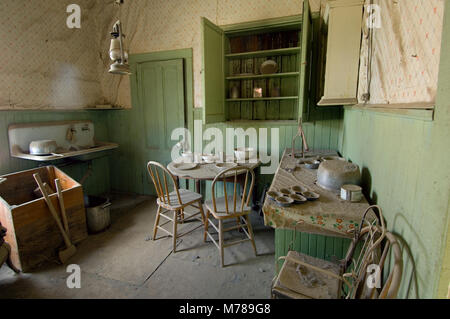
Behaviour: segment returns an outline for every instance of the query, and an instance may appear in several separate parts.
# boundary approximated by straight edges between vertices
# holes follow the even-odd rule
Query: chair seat
[[[176,209],[190,204],[201,199],[202,195],[199,194],[185,189],[179,189],[179,193],[181,200],[182,203],[179,202],[177,196],[176,191],[171,192],[169,195],[170,201],[170,206],[166,196],[166,203],[165,203],[158,198],[157,201],[158,205],[160,205],[169,209]]]
[[[307,298],[320,299],[335,299],[339,298],[341,285],[339,279],[327,275],[303,266],[286,259],[272,289],[273,294],[280,298],[303,299]],[[294,260],[298,260],[311,265],[334,273],[339,276],[340,272],[339,265],[330,262],[293,251],[289,251],[287,257]]]
[[[214,206],[212,200],[206,201],[205,204],[208,210],[213,214],[215,218],[220,219],[231,218],[248,214],[251,210],[251,206],[244,205],[242,212],[240,208],[241,206],[241,197],[236,198],[236,213],[234,213],[234,203],[233,196],[228,196],[228,214],[226,208],[226,197],[216,198],[216,210],[214,210]]]

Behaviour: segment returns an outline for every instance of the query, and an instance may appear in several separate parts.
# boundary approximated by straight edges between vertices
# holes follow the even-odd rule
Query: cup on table
[[[194,158],[193,157],[193,153],[191,152],[183,152],[182,154],[183,162],[188,163],[192,163]]]
[[[202,154],[196,153],[192,154],[194,155],[194,163],[202,163]]]

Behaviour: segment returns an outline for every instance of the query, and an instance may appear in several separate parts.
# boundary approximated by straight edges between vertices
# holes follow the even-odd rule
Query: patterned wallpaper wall
[[[106,1],[94,0],[0,0],[0,109],[73,108],[78,108],[103,102],[102,94],[97,67],[99,63],[99,46],[96,41],[97,23],[96,19],[100,8],[98,4]],[[80,5],[82,11],[81,29],[69,29],[66,25],[67,16],[66,7],[73,2]]]
[[[132,54],[193,47],[194,87],[194,105],[202,108],[201,60],[201,26],[200,17],[204,16],[216,24],[221,25],[286,16],[301,14],[303,0],[266,0],[262,1],[246,0],[155,0],[151,1],[143,0],[127,0],[121,11],[121,19],[124,24],[124,32],[129,35],[127,42],[129,50]],[[113,103],[127,107],[131,107],[129,80],[118,77],[112,77],[106,73],[106,68],[101,77],[103,94]],[[103,31],[104,36],[103,47],[108,48],[107,30]],[[109,27],[113,24],[114,18],[104,24]],[[313,0],[312,4],[318,3],[318,0]],[[110,61],[104,60],[105,65]]]
[[[111,28],[113,24],[119,17],[122,21],[128,50],[131,54],[185,48],[193,48],[194,56],[194,105],[202,108],[201,58],[201,30],[200,17],[204,16],[219,25],[301,14],[303,0],[266,0],[262,1],[246,0],[125,0],[125,4],[118,9],[113,0],[0,0],[0,55],[3,59],[0,63],[0,109],[26,109],[81,108],[98,104],[111,103],[131,108],[129,80],[127,76],[115,76],[107,73],[110,62],[108,54]],[[66,27],[66,6],[74,2],[81,6],[82,14],[81,29],[70,29]],[[317,9],[320,0],[310,0],[312,7]]]
[[[372,64],[372,73],[370,87],[371,97],[370,104],[393,104],[423,102],[434,102],[437,86],[440,59],[444,6],[444,0],[410,0],[406,1],[386,0],[374,0],[374,4],[380,5],[381,28],[374,30],[372,63],[368,62],[369,50],[369,39],[364,37],[362,42],[359,93],[360,102],[362,102],[361,95],[367,92],[368,82],[368,65]],[[371,2],[367,0],[367,4]]]

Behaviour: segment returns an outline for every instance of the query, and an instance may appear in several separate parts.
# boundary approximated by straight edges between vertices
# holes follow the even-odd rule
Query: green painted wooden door
[[[137,68],[138,90],[138,98],[142,113],[144,150],[141,154],[142,158],[142,162],[143,176],[148,176],[146,169],[146,163],[151,160],[159,162],[165,165],[171,162],[171,153],[172,147],[178,142],[171,140],[172,131],[176,128],[185,127],[185,103],[183,72],[183,59],[173,59],[175,60],[145,62],[139,64]],[[149,183],[143,182],[144,193],[152,192],[153,185]]]
[[[309,3],[309,1],[303,1],[303,18],[302,22],[301,45],[300,74],[299,89],[299,109],[298,116],[303,118],[304,122],[308,120],[309,112],[308,104],[309,100],[309,90],[311,66],[311,52],[312,28],[311,21],[312,23],[311,13]]]
[[[203,91],[203,120],[205,124],[224,122],[226,117],[224,95],[225,95],[224,64],[224,43],[225,39],[223,30],[205,18],[202,18],[202,36],[203,54],[202,69]]]

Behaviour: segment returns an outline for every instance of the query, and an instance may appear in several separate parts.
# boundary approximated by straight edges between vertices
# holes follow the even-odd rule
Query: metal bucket
[[[109,227],[111,222],[110,219],[110,208],[111,204],[108,198],[99,197],[95,196],[85,196],[85,202],[87,222],[88,229],[90,233],[97,233],[102,231]]]

